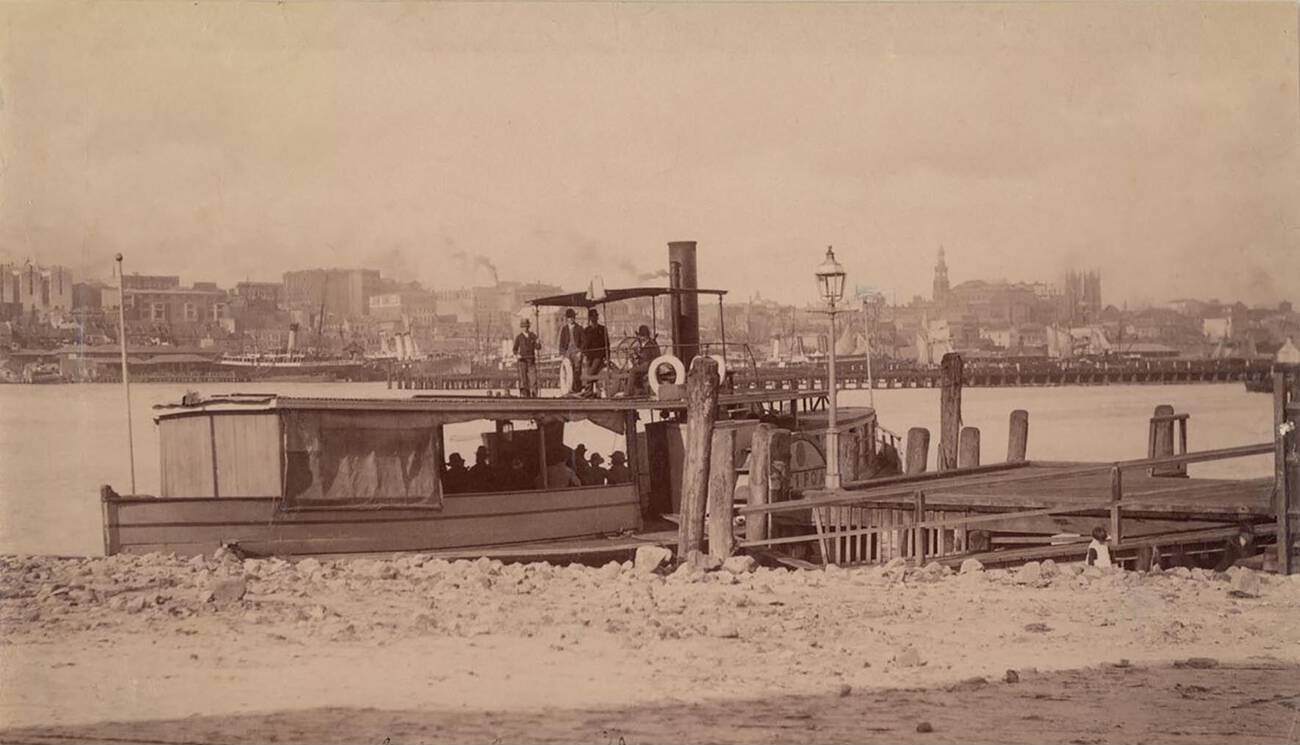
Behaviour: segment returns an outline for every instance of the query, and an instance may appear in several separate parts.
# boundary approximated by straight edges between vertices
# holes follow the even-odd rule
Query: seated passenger
[[[590,468],[590,464],[588,460],[587,449],[584,443],[580,443],[572,450],[572,469],[579,479],[582,484],[588,484],[592,477],[589,472]]]
[[[469,472],[466,468],[464,458],[457,452],[453,452],[448,460],[448,465],[442,477],[443,492],[448,494],[460,493],[466,491],[469,479]]]
[[[630,483],[632,480],[631,472],[626,463],[626,457],[622,451],[615,450],[611,455],[611,465],[608,471],[607,482],[611,484],[617,484]]]
[[[544,481],[541,474],[537,478],[534,485],[538,488],[547,488],[552,489],[579,486],[583,484],[566,462],[564,450],[558,450],[549,458],[552,462],[548,464]]]
[[[608,479],[608,471],[602,467],[604,459],[599,453],[594,453],[590,456],[588,474],[586,478],[582,480],[584,485],[603,485],[607,483]]]
[[[492,467],[489,462],[489,452],[487,446],[479,446],[475,453],[476,462],[474,466],[468,469],[468,484],[467,491],[474,492],[484,492],[493,491],[497,486],[497,479]]]
[[[630,395],[637,396],[644,396],[650,394],[649,378],[651,363],[661,355],[660,347],[651,335],[650,329],[643,324],[638,327],[634,344],[634,357]]]
[[[532,488],[533,480],[531,475],[525,467],[523,460],[519,456],[512,459],[510,468],[506,475],[504,488],[513,491],[520,491]]]

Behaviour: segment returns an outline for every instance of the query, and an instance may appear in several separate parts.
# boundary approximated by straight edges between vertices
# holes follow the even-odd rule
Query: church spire
[[[939,249],[937,262],[934,269],[933,292],[933,300],[937,303],[941,303],[946,302],[950,288],[948,276],[948,270],[945,259],[945,254],[942,244]]]

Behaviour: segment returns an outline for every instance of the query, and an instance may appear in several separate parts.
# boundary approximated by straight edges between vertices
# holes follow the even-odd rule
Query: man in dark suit
[[[591,307],[588,311],[587,327],[583,330],[583,369],[582,376],[585,386],[584,395],[596,397],[595,380],[605,368],[609,350],[609,342],[606,328],[600,323],[598,311]]]
[[[578,393],[581,389],[582,360],[583,340],[583,330],[576,320],[576,312],[570,308],[565,310],[565,323],[560,332],[558,347],[560,354],[570,361],[574,372],[571,390],[561,393]]]
[[[538,385],[536,368],[537,354],[540,345],[537,335],[530,330],[530,323],[527,319],[523,319],[520,324],[521,328],[520,332],[515,338],[513,346],[513,352],[517,359],[519,379],[520,395],[524,397],[535,397],[538,393]]]

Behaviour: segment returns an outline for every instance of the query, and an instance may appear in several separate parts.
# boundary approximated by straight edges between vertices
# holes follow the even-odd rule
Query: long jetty
[[[1145,360],[1088,364],[1061,362],[993,363],[976,361],[965,363],[964,384],[969,387],[1036,387],[1040,386],[1223,383],[1268,380],[1273,368],[1267,361],[1225,360]],[[869,389],[940,388],[943,382],[941,369],[905,366],[890,366],[877,361],[869,376],[865,359],[850,359],[837,363],[837,378],[840,389],[854,390]],[[453,374],[423,373],[418,363],[394,366],[388,373],[389,388],[403,389],[472,390],[502,390],[517,387],[517,374],[512,370],[490,370]],[[825,390],[828,384],[825,364],[803,364],[783,367],[763,366],[742,367],[729,372],[727,385],[735,391],[766,390]],[[558,369],[542,367],[539,376],[543,387],[558,388]]]

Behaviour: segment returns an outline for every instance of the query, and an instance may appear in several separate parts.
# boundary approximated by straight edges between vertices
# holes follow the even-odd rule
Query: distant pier
[[[1272,365],[1265,361],[1225,360],[1146,360],[1140,361],[1086,364],[1051,362],[993,363],[967,362],[964,373],[964,385],[968,387],[1026,387],[1224,383],[1267,380],[1271,372]],[[890,367],[877,363],[869,377],[865,359],[849,359],[838,362],[837,375],[841,390],[869,389],[874,381],[875,389],[937,388],[941,386],[941,374],[939,368]],[[825,364],[804,364],[784,367],[758,366],[733,370],[729,375],[729,384],[737,391],[762,390],[818,391],[827,387]],[[389,382],[392,388],[423,390],[502,390],[517,387],[517,377],[513,370],[497,370],[455,374],[422,374],[417,366],[393,370]],[[558,388],[558,372],[542,368],[540,376],[543,387]]]

